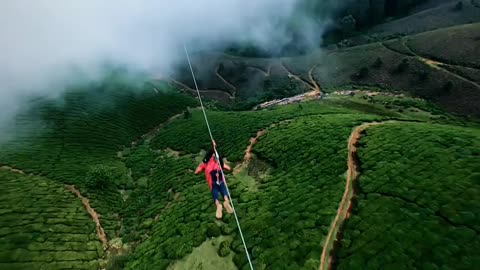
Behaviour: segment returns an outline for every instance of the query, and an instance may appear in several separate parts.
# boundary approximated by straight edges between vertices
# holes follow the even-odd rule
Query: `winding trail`
[[[131,146],[135,146],[139,144],[142,140],[145,140],[153,137],[162,129],[168,124],[184,115],[184,112],[183,112],[175,115],[174,115],[165,121],[161,123],[146,133],[142,135],[138,138],[132,142],[131,141]],[[194,107],[196,108],[191,108],[190,111],[198,109],[200,109],[200,107]]]
[[[467,78],[462,76],[447,69],[443,66],[450,67],[454,67],[473,70],[479,70],[474,68],[465,66],[448,64],[443,62],[437,61],[420,55],[413,51],[411,47],[403,40],[402,44],[411,54],[404,53],[393,49],[388,46],[386,46],[383,42],[381,43],[383,47],[391,51],[405,56],[414,58],[434,69],[443,72],[460,80],[473,85],[478,88],[480,88],[480,84]]]
[[[310,80],[314,87],[314,91],[321,95],[323,94],[323,93],[320,86],[316,80],[314,78],[313,73],[315,70],[317,66],[318,65],[315,65],[309,70],[308,75]]]
[[[101,225],[98,213],[92,208],[89,202],[89,199],[82,196],[79,190],[73,185],[65,185],[65,188],[72,192],[79,198],[80,198],[87,211],[91,216],[93,220],[96,224],[96,228],[97,234],[102,243],[102,244],[105,250],[108,246],[108,243],[106,235],[102,226]],[[15,173],[26,175],[26,174],[23,170],[14,168],[9,166],[4,165],[6,166],[0,166],[0,169],[9,171]],[[33,174],[28,174],[31,176],[36,176]]]
[[[348,140],[348,169],[345,190],[334,220],[331,225],[330,229],[324,244],[320,261],[320,265],[319,269],[322,270],[331,269],[332,256],[330,254],[336,241],[341,227],[349,216],[350,215],[352,202],[354,198],[354,188],[353,182],[357,180],[359,172],[358,171],[358,166],[356,163],[356,156],[357,150],[356,145],[362,132],[366,129],[373,126],[395,122],[393,121],[386,121],[384,122],[376,122],[364,123],[354,128]]]
[[[281,66],[287,73],[287,76],[294,79],[299,81],[306,85],[314,91],[316,90],[315,86],[310,82],[302,78],[298,75],[294,74],[282,61]]]
[[[218,64],[217,67],[215,69],[215,73],[217,77],[221,80],[234,91],[235,91],[236,93],[237,89],[234,85],[229,82],[218,72],[220,67]]]
[[[108,243],[107,238],[104,230],[102,226],[101,225],[98,213],[92,208],[89,202],[89,199],[82,196],[79,190],[73,185],[65,185],[66,188],[72,192],[79,198],[80,198],[83,204],[88,212],[89,213],[96,224],[96,228],[97,234],[102,243],[103,247],[107,249]]]
[[[24,174],[24,175],[26,174],[23,170],[15,168],[8,166],[0,166],[0,169],[9,171],[15,173]]]
[[[221,95],[225,95],[230,99],[234,99],[235,97],[231,94],[228,92],[220,90],[199,90],[200,93],[207,93]],[[173,79],[171,79],[167,80],[182,87],[190,92],[195,93],[196,93],[196,90],[193,89],[187,85],[183,83]]]
[[[274,123],[267,127],[261,130],[257,131],[257,133],[255,137],[251,137],[250,139],[250,143],[247,147],[245,151],[245,154],[242,163],[236,165],[234,169],[233,168],[233,173],[236,174],[240,172],[243,169],[247,167],[251,159],[252,155],[252,151],[254,146],[257,142],[259,138],[269,131],[270,129],[275,127],[281,124],[289,122],[294,120],[294,118],[290,119],[288,119]]]
[[[266,71],[259,67],[255,66],[247,65],[247,69],[248,68],[254,69],[262,73],[265,77],[269,77],[271,73],[271,69],[272,67],[270,64],[267,68],[267,71]]]
[[[237,165],[233,170],[233,174],[237,174],[243,169],[247,167],[251,158],[252,152],[253,147],[261,136],[266,133],[268,128],[266,129],[264,129],[257,132],[256,137],[254,137],[250,138],[250,143],[247,148],[246,148],[244,157],[243,162]]]
[[[451,71],[443,67],[444,66],[458,67],[466,69],[470,69],[472,68],[461,66],[457,66],[444,63],[440,62],[430,59],[417,55],[416,54],[416,58],[434,69],[439,70],[452,76],[457,78],[458,79],[471,84],[478,88],[480,88],[480,84],[477,83],[469,79]]]

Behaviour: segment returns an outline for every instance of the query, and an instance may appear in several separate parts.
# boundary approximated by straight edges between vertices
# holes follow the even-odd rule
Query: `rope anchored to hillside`
[[[194,83],[202,110],[206,125],[208,129],[209,135],[213,145],[214,153],[220,169],[227,192],[233,211],[235,219],[245,251],[248,261],[250,269],[254,269],[246,244],[240,224],[231,196],[230,191],[228,187],[222,167],[220,163],[220,157],[217,151],[215,141],[213,137],[209,123],[203,103],[198,85],[196,79],[190,59],[188,51],[186,46],[184,44],[184,49]]]

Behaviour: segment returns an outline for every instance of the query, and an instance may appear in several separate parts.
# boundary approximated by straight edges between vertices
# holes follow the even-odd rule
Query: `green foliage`
[[[421,71],[418,74],[419,80],[421,81],[425,81],[429,79],[429,72],[425,70]]]
[[[374,63],[373,66],[373,67],[377,69],[381,68],[383,65],[383,61],[379,56]]]
[[[106,270],[123,270],[128,260],[129,259],[127,255],[117,255],[110,258],[106,267]]]
[[[261,97],[261,101],[267,101],[275,99],[279,99],[291,96],[302,93],[306,89],[300,88],[296,82],[290,78],[286,78],[266,79],[263,86],[263,96]]]
[[[230,255],[230,243],[227,241],[222,241],[219,246],[218,249],[218,255],[221,257],[225,257],[229,255]]]
[[[92,167],[87,173],[85,181],[85,185],[89,188],[94,189],[105,189],[114,184],[116,178],[122,176],[117,173],[115,169],[104,165],[97,165]]]
[[[90,201],[92,205],[103,218],[106,232],[110,237],[119,225],[114,215],[120,211],[122,199],[117,189],[127,185],[127,179],[123,177],[114,179],[114,184],[107,185],[101,181],[98,183],[103,189],[92,188],[86,189],[86,180],[90,179],[89,184],[96,185],[95,178],[86,177],[91,167],[101,164],[123,171],[123,165],[117,158],[117,153],[133,141],[173,115],[183,112],[186,107],[197,105],[194,99],[178,94],[164,86],[154,83],[157,89],[166,90],[158,93],[152,90],[152,85],[127,81],[121,76],[112,78],[101,83],[81,86],[71,89],[57,101],[40,99],[32,102],[31,109],[17,116],[14,130],[17,135],[15,139],[2,144],[0,154],[0,163],[23,169],[27,172],[45,176],[61,183],[75,184]]]
[[[369,73],[369,71],[368,67],[362,67],[356,75],[355,75],[357,79],[363,79],[367,77]]]
[[[463,1],[458,1],[453,8],[454,11],[460,11],[462,10],[464,6]]]
[[[187,108],[184,112],[184,119],[188,119],[191,118],[191,113],[189,109]]]
[[[410,66],[408,58],[404,58],[401,63],[397,66],[396,71],[396,72],[401,73],[405,72],[409,67]]]
[[[221,231],[219,227],[215,224],[210,224],[207,228],[207,233],[206,231],[207,237],[216,237],[220,235],[221,235]]]
[[[305,103],[302,110],[298,110],[296,106],[284,106],[262,111],[237,113],[231,112],[226,113],[222,112],[208,111],[207,115],[209,119],[213,135],[223,153],[229,160],[234,162],[239,161],[243,158],[245,149],[249,143],[249,138],[255,136],[257,131],[264,129],[273,124],[289,119],[304,115],[315,115],[325,113],[339,113],[350,112],[350,109],[337,107],[327,104],[319,106],[315,103]],[[198,153],[202,149],[206,149],[210,148],[210,141],[201,111],[194,111],[192,117],[189,121],[181,119],[166,126],[151,142],[152,147],[158,149],[166,149],[167,147],[189,153]]]
[[[103,248],[96,234],[95,224],[78,198],[61,184],[49,178],[29,176],[0,169],[0,188],[3,192],[0,196],[0,212],[1,216],[0,223],[0,269],[68,269],[72,268],[83,269],[99,269],[98,260],[103,254]]]
[[[400,268],[410,269],[419,266],[432,269],[475,269],[475,261],[479,258],[480,238],[477,234],[480,230],[480,219],[476,214],[480,208],[480,203],[477,199],[480,195],[480,186],[473,181],[480,165],[478,157],[480,150],[480,134],[477,129],[471,129],[448,126],[417,123],[398,123],[372,127],[366,130],[366,135],[359,142],[358,156],[361,166],[361,173],[358,182],[358,200],[351,216],[347,221],[338,253],[338,269],[360,269],[387,268],[391,265]]]
[[[454,87],[454,83],[451,81],[447,81],[443,87],[442,90],[443,93],[445,93],[449,94],[452,90]]]
[[[317,247],[326,233],[343,191],[343,180],[341,176],[345,170],[346,140],[354,125],[377,118],[372,116],[348,114],[348,109],[335,107],[328,104],[304,103],[300,111],[297,104],[263,111],[235,113],[225,112],[207,112],[219,148],[230,161],[240,159],[252,136],[258,131],[276,123],[278,127],[270,127],[269,131],[255,146],[256,154],[275,168],[270,177],[255,179],[258,189],[250,190],[247,184],[232,176],[226,175],[237,212],[242,221],[242,227],[256,266],[269,265],[277,269],[280,265],[293,267],[306,264],[309,259],[318,258],[321,249]],[[130,197],[126,203],[130,217],[138,213],[138,219],[155,218],[148,237],[135,251],[127,269],[137,269],[149,265],[156,265],[161,261],[171,262],[184,257],[208,238],[223,235],[233,235],[234,239],[231,245],[235,253],[234,260],[240,269],[246,264],[243,248],[232,216],[225,213],[223,223],[217,224],[215,220],[215,207],[203,176],[193,176],[192,171],[198,164],[192,163],[192,156],[173,157],[162,154],[157,160],[150,177],[151,185],[140,194],[149,194],[150,199],[142,205],[135,206],[138,194]],[[150,145],[158,149],[172,148],[185,153],[199,153],[201,148],[209,147],[202,112],[193,112],[191,120],[179,119],[171,123],[152,140]],[[311,190],[330,190],[320,196],[307,196]],[[216,251],[226,255],[227,243],[224,248]],[[293,245],[284,246],[288,239]],[[133,219],[129,228],[135,227]],[[318,225],[324,229],[318,231]]]
[[[33,172],[46,175],[54,179],[78,185],[84,184],[85,176],[90,166],[101,163],[116,162],[116,152],[173,115],[183,112],[187,106],[191,106],[196,103],[193,99],[171,92],[157,94],[150,87],[140,88],[133,84],[120,83],[113,81],[66,93],[64,97],[56,103],[52,101],[36,101],[31,110],[17,117],[16,130],[19,139],[3,143],[0,155],[0,162],[6,164],[13,164],[19,168],[27,168]],[[26,131],[38,122],[43,123],[33,134]]]

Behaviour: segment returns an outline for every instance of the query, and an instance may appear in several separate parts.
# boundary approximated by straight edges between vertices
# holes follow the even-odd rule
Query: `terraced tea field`
[[[480,159],[480,134],[478,129],[474,129],[418,123],[397,123],[371,127],[365,131],[364,136],[359,142],[358,159],[361,171],[356,190],[357,194],[357,204],[352,208],[351,216],[346,223],[336,259],[337,269],[377,269],[393,267],[400,269],[439,269],[443,267],[454,269],[474,269],[480,258],[479,218],[480,206],[478,199],[480,195],[479,177]]]
[[[103,256],[103,247],[97,235],[95,224],[78,198],[61,184],[55,181],[42,177],[26,175],[0,168],[0,188],[3,192],[0,196],[0,269],[99,269],[98,259]]]

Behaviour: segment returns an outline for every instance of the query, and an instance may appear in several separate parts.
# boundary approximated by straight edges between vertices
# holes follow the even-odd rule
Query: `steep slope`
[[[404,91],[433,101],[452,112],[470,115],[479,116],[480,90],[477,83],[471,83],[478,80],[478,59],[480,59],[477,34],[480,28],[480,23],[451,27],[406,37],[402,39],[383,43],[376,43],[327,52],[319,50],[304,56],[276,59],[254,59],[217,55],[218,63],[224,66],[222,76],[237,88],[237,101],[255,99],[260,103],[259,94],[251,90],[264,88],[266,79],[279,82],[277,89],[290,89],[289,83],[295,82],[294,87],[306,87],[313,90],[316,84],[325,93],[339,88],[343,90],[352,86],[372,86],[388,91]],[[427,61],[429,58],[447,66],[441,69]],[[212,71],[202,74],[207,77],[215,75]],[[296,91],[287,91],[287,95],[294,95]]]

